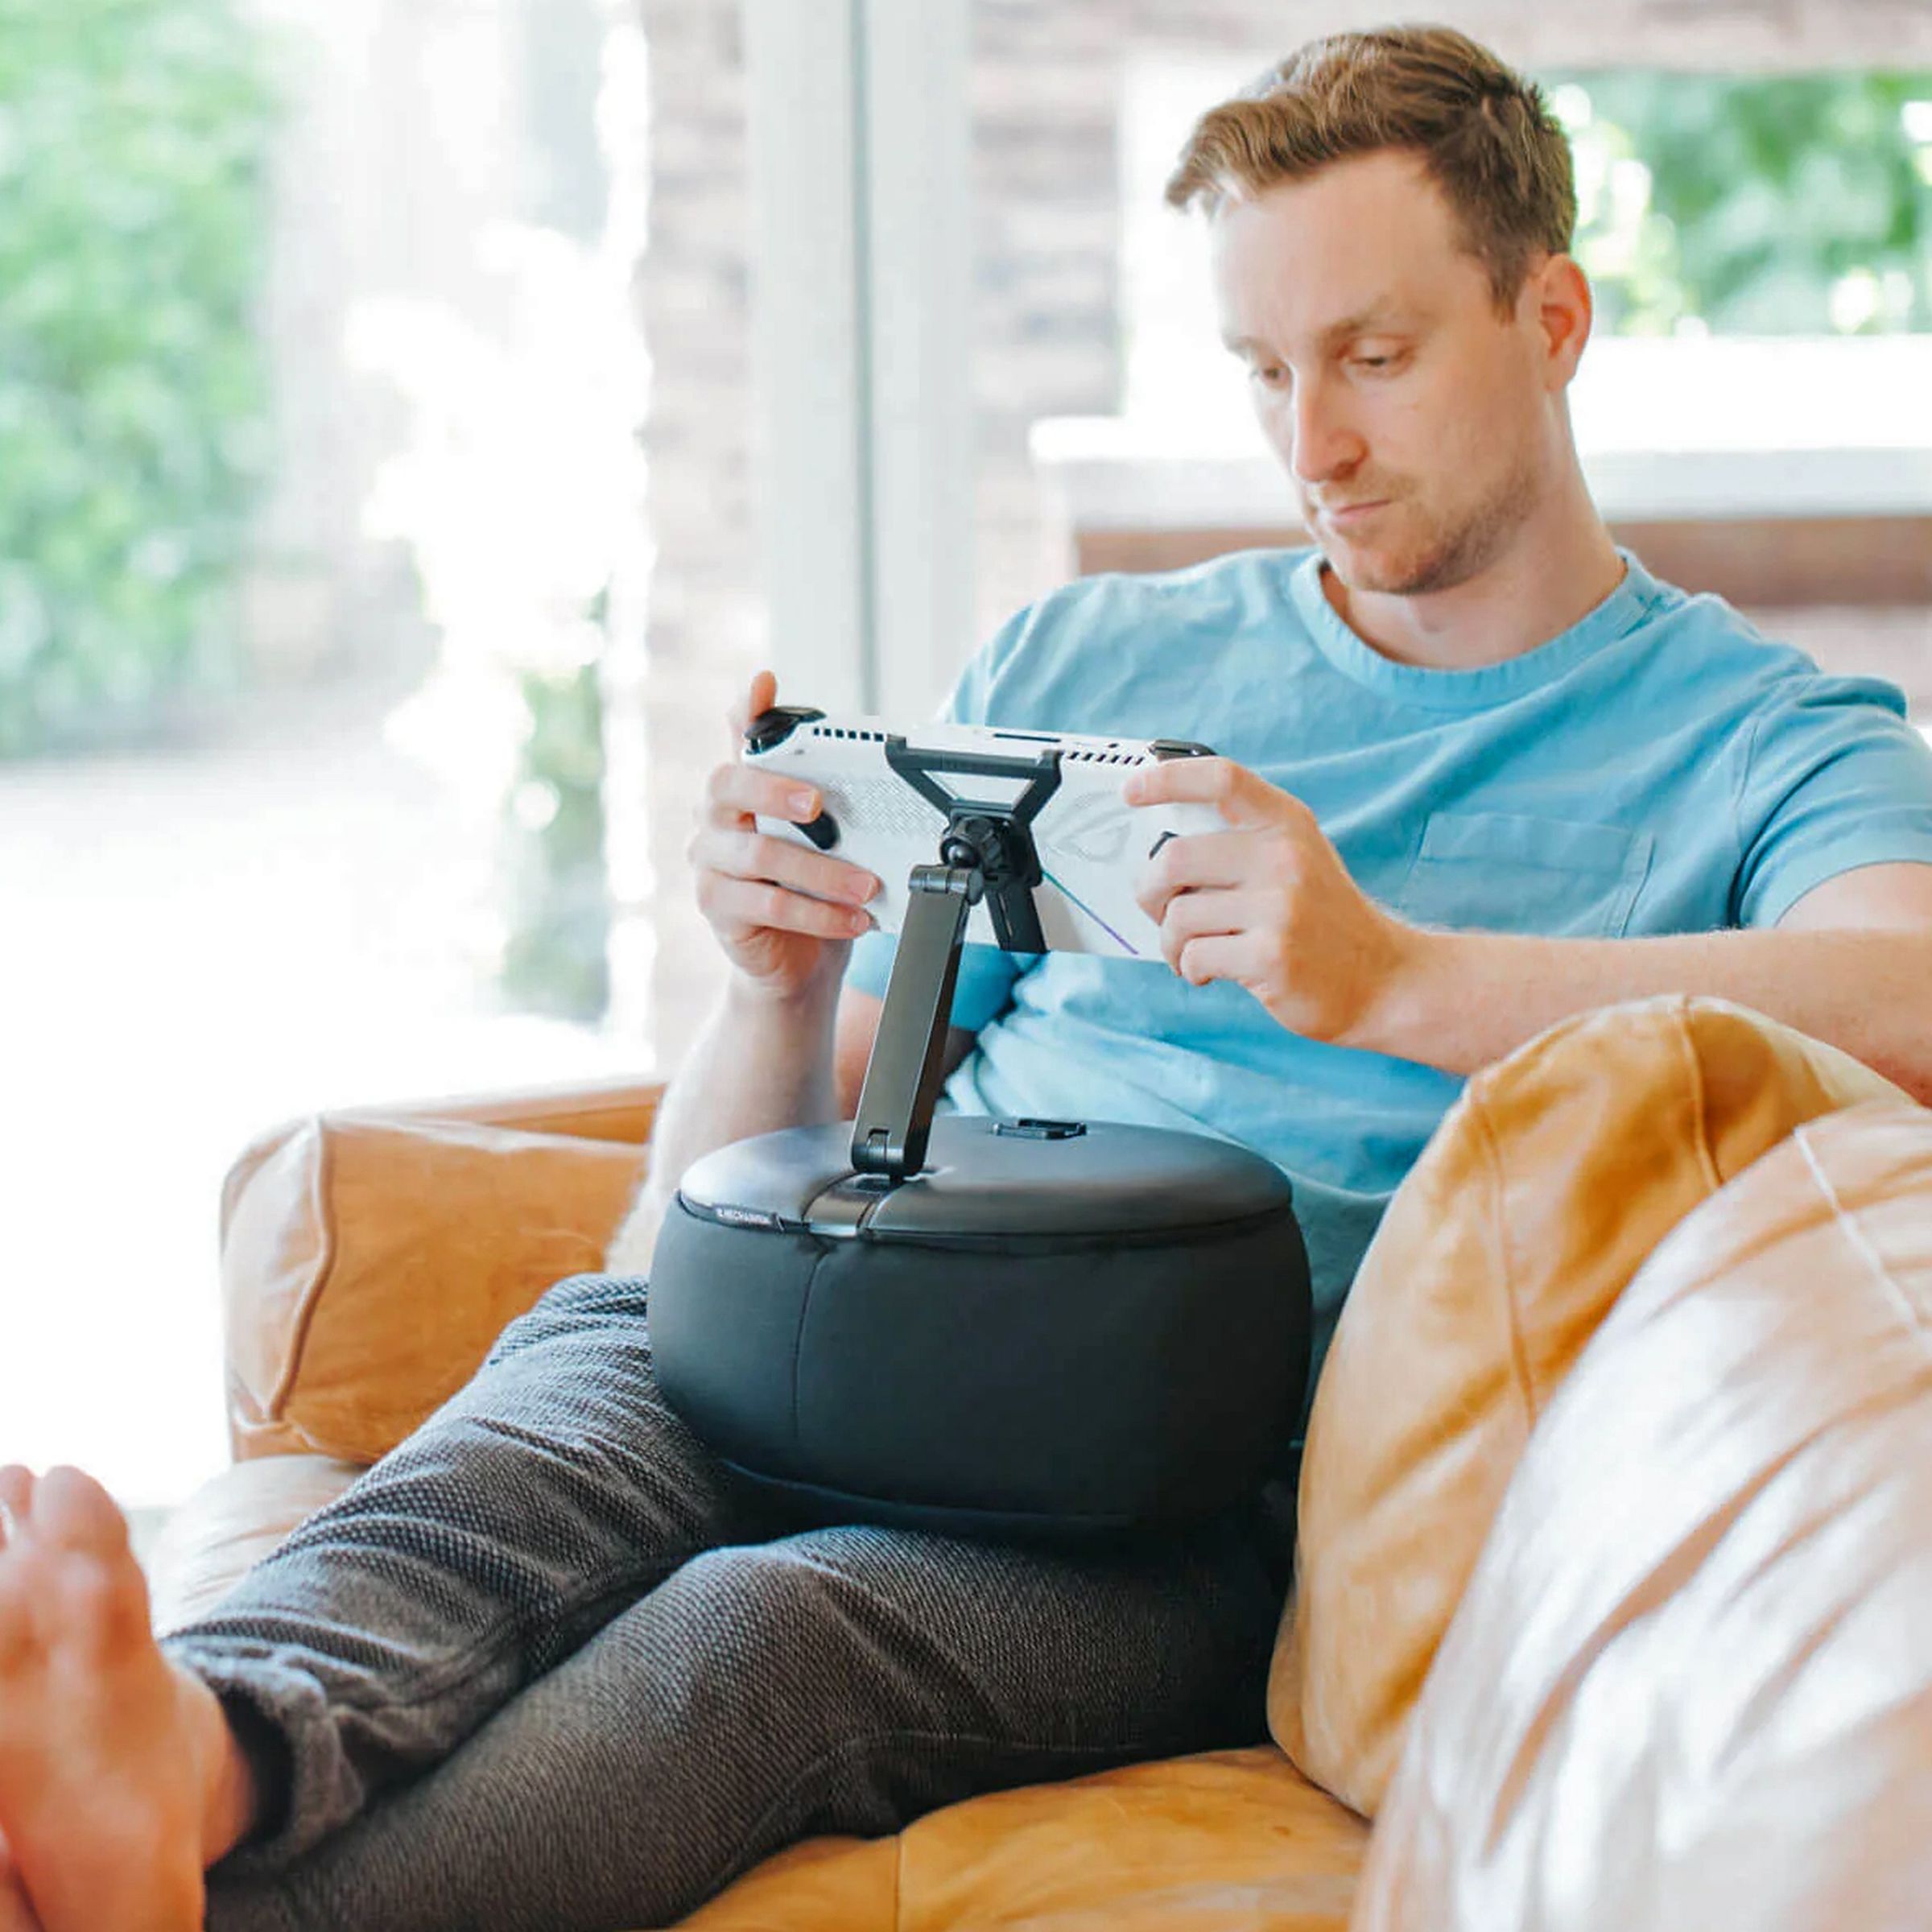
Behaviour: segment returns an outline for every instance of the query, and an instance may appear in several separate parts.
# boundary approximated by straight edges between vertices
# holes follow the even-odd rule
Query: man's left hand
[[[1370,1018],[1417,958],[1422,934],[1381,909],[1359,889],[1306,804],[1228,759],[1175,759],[1133,774],[1122,794],[1135,807],[1189,799],[1216,807],[1229,829],[1170,839],[1148,866],[1136,894],[1137,902],[1161,929],[1163,956],[1175,972],[1195,985],[1224,979],[1245,987],[1282,1025],[1307,1038],[1339,1044],[1364,1042],[1374,1030]]]

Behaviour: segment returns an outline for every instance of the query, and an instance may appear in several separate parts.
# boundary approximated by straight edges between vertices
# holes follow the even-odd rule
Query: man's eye
[[[1276,388],[1282,386],[1288,379],[1288,371],[1282,365],[1257,365],[1252,367],[1250,372],[1251,378],[1265,387]]]
[[[1356,367],[1374,372],[1395,368],[1401,358],[1393,353],[1356,356],[1354,359]]]

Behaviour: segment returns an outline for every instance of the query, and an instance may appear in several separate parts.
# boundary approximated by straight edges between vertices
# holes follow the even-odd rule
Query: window
[[[98,0],[19,0],[0,45],[0,641],[1,1169],[0,1456],[86,1465],[133,1506],[171,1503],[225,1460],[213,1227],[221,1174],[250,1137],[278,1121],[320,1108],[645,1069],[650,1047],[637,1029],[610,1026],[603,712],[641,559],[642,363],[629,301],[640,237],[643,48],[635,23],[592,0],[335,6],[328,0],[115,0],[111,32]]]

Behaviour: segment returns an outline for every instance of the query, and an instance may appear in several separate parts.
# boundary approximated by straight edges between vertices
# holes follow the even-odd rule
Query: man
[[[1206,738],[1225,755],[1138,779],[1135,800],[1210,799],[1228,829],[1170,843],[1145,883],[1173,969],[975,952],[960,979],[949,1097],[960,1107],[1189,1124],[1253,1141],[1294,1172],[1323,1316],[1331,1322],[1380,1210],[1467,1072],[1585,1007],[1671,989],[1732,997],[1838,1044],[1932,1098],[1932,762],[1888,686],[1826,679],[1714,602],[1660,585],[1613,546],[1581,484],[1564,399],[1590,326],[1590,291],[1567,250],[1575,213],[1567,149],[1535,92],[1460,35],[1412,29],[1320,42],[1196,128],[1170,195],[1208,208],[1226,337],[1248,366],[1262,426],[1296,481],[1320,550],[1071,586],[1013,621],[965,674],[954,712],[992,721]],[[199,1923],[204,1865],[211,1926],[621,1926],[673,1918],[778,1845],[811,1831],[881,1832],[968,1791],[1257,1737],[1277,1599],[1249,1532],[1232,1523],[1129,1554],[1069,1558],[876,1529],[774,1535],[656,1397],[638,1279],[566,1282],[509,1332],[469,1389],[246,1580],[220,1612],[157,1651],[112,1505],[74,1472],[0,1476],[0,1819],[14,1864],[0,1928],[171,1930]],[[692,851],[702,903],[732,964],[727,992],[665,1104],[650,1186],[618,1249],[640,1258],[680,1169],[738,1136],[848,1113],[878,1010],[886,948],[871,939],[848,961],[873,882],[831,857],[759,836],[754,812],[812,816],[815,801],[733,762],[716,770]]]

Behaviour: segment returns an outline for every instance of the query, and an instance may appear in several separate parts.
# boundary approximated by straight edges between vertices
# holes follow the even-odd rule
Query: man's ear
[[[1537,339],[1546,361],[1546,386],[1553,392],[1567,387],[1573,378],[1592,327],[1593,299],[1587,277],[1574,257],[1564,253],[1546,256],[1530,273],[1524,295],[1533,308]]]

